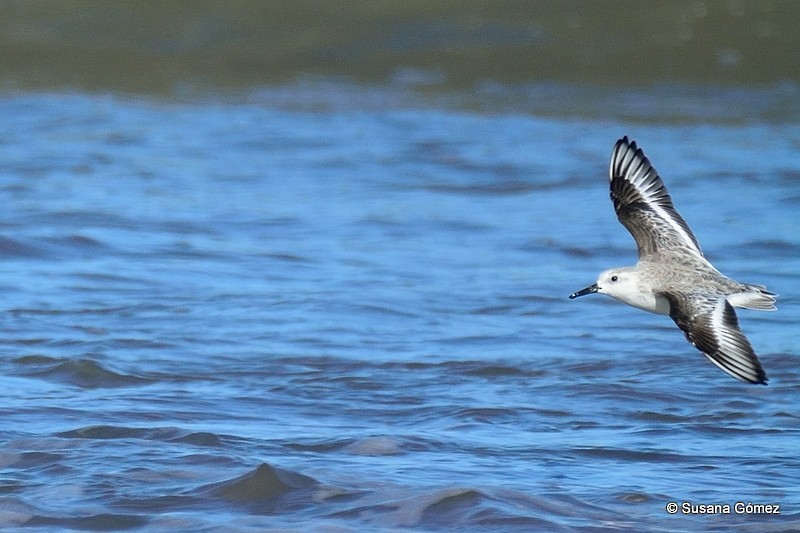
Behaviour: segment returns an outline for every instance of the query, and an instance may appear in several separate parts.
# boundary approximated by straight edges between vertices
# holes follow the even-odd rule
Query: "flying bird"
[[[762,285],[740,283],[723,275],[704,257],[699,244],[688,225],[675,208],[662,180],[641,149],[626,136],[616,142],[609,162],[610,194],[618,219],[632,235],[638,247],[638,261],[635,266],[614,268],[602,272],[595,283],[570,295],[570,299],[594,293],[606,294],[624,303],[652,313],[670,316],[691,343],[719,368],[740,381],[767,385],[767,377],[750,343],[741,330],[734,307],[758,310],[775,310],[776,295],[770,292]]]

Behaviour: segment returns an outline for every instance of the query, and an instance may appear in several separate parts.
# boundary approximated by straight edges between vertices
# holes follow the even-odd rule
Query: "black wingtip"
[[[628,136],[626,135],[625,135],[616,142],[615,146],[615,150],[621,146],[622,144],[631,148],[635,151],[637,149],[636,142],[634,141],[630,141]]]
[[[630,141],[628,136],[624,136],[618,140],[613,149],[609,166],[609,177],[612,181],[617,177],[623,177],[628,173],[636,169],[646,169],[643,171],[652,171],[657,177],[657,173],[642,149],[638,147],[636,141]],[[623,164],[627,161],[627,165]]]

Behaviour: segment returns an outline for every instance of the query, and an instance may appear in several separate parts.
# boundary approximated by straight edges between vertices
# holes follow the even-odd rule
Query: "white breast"
[[[670,309],[670,303],[663,297],[655,294],[651,291],[631,290],[609,292],[608,294],[618,300],[629,305],[643,310],[649,312],[662,315],[669,315]]]

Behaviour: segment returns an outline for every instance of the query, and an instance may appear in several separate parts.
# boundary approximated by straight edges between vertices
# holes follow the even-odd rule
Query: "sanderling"
[[[610,194],[618,218],[636,240],[639,258],[636,266],[609,269],[600,274],[597,282],[570,295],[570,299],[593,293],[606,294],[622,302],[649,312],[670,316],[684,333],[688,341],[702,352],[711,362],[740,381],[766,385],[767,377],[749,342],[740,329],[734,307],[762,310],[775,310],[776,296],[761,285],[739,283],[723,275],[704,257],[697,240],[687,224],[676,210],[662,180],[640,148],[624,136],[615,145],[610,162]]]

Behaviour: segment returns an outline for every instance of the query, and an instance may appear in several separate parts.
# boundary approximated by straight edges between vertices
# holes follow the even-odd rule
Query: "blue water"
[[[800,127],[794,123],[720,116],[675,121],[675,101],[664,103],[668,118],[654,121],[662,97],[642,95],[649,120],[619,119],[600,113],[543,117],[524,109],[483,110],[396,98],[388,89],[324,86],[325,98],[287,105],[286,91],[228,99],[162,100],[72,93],[6,94],[0,100],[5,126],[0,143],[2,338],[0,365],[0,527],[46,530],[229,531],[786,531],[800,529],[800,405],[797,342],[800,252]],[[593,282],[601,269],[635,263],[635,244],[614,216],[605,178],[611,147],[624,134],[638,141],[664,178],[674,200],[714,265],[738,281],[764,284],[780,295],[778,313],[739,312],[740,321],[771,379],[768,387],[740,384],[705,360],[667,317],[649,315],[600,296],[569,301],[568,294]],[[732,512],[703,516],[666,513],[667,503],[728,504]],[[780,504],[781,515],[737,514],[734,503]],[[688,109],[712,104],[713,92],[705,92]]]

